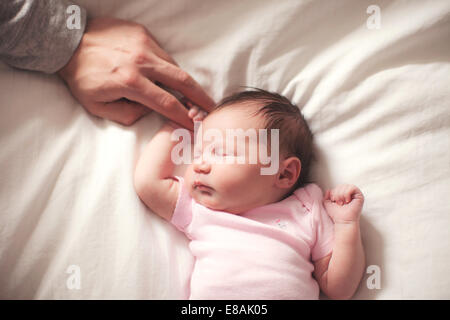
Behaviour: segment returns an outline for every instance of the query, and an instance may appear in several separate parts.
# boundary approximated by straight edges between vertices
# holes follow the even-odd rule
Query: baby
[[[172,137],[175,130],[185,130],[170,122],[166,123],[144,150],[137,164],[134,180],[135,188],[142,201],[153,211],[171,223],[191,240],[189,247],[195,259],[190,284],[189,299],[318,299],[320,289],[331,299],[347,299],[352,297],[362,277],[365,264],[359,223],[364,197],[356,186],[346,184],[327,191],[324,197],[319,186],[307,182],[309,166],[312,156],[312,134],[298,108],[280,95],[259,89],[237,93],[225,99],[207,116],[194,107],[190,109],[189,116],[201,127],[195,139],[195,155],[193,163],[188,164],[184,177],[174,175],[174,148],[177,143]],[[207,132],[224,133],[234,130],[268,132],[274,129],[276,134],[251,140],[241,148],[231,139],[207,139]],[[273,166],[274,161],[278,162],[274,173],[262,174],[263,170]],[[256,161],[249,161],[251,150],[260,150]],[[264,160],[262,154],[268,154],[270,161]]]

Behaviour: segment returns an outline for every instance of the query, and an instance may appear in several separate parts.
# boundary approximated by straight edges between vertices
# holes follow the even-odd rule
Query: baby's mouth
[[[203,183],[199,181],[194,181],[193,186],[194,189],[198,189],[199,191],[210,192],[214,190],[214,189]]]

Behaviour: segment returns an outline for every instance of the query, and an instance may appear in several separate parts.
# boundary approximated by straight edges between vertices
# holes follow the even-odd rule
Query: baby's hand
[[[343,184],[331,190],[327,190],[324,197],[324,206],[329,216],[333,219],[334,223],[350,223],[359,221],[364,201],[364,196],[358,187],[350,184]]]
[[[195,106],[190,103],[188,104],[190,108],[188,114],[188,115],[192,120],[193,121],[203,121],[203,120],[207,115],[207,113],[206,112],[201,110],[196,106]]]

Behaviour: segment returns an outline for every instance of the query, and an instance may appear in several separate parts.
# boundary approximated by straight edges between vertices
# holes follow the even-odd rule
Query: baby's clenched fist
[[[359,221],[364,201],[364,196],[359,188],[350,184],[342,184],[330,190],[327,190],[325,194],[323,203],[326,210],[330,217],[333,219],[334,223],[350,223]]]

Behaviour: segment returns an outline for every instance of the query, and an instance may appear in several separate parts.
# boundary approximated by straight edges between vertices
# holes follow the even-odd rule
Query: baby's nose
[[[211,166],[208,162],[203,159],[199,160],[198,158],[197,161],[194,161],[193,168],[196,173],[202,173],[206,174],[210,172],[211,168]]]

